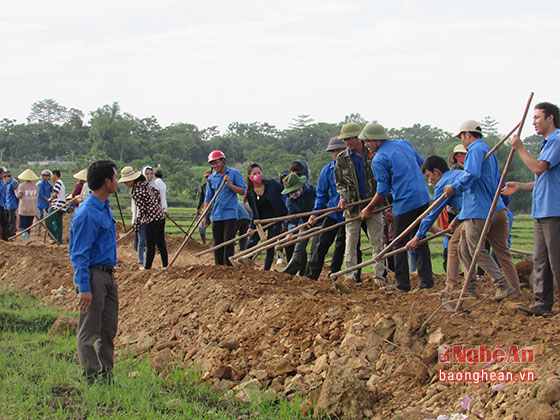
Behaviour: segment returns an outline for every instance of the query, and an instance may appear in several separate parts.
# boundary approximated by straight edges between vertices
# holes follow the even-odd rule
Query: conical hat
[[[38,180],[38,176],[30,169],[29,168],[27,169],[18,175],[18,177],[20,180],[27,181],[33,181]]]
[[[73,175],[74,178],[80,180],[87,181],[87,168],[78,172]]]

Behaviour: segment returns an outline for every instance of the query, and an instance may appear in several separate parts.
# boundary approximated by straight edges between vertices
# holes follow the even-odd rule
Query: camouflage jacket
[[[337,191],[342,199],[349,203],[355,202],[360,200],[359,193],[358,179],[349,149],[347,148],[337,157],[334,172]],[[364,153],[362,154],[365,176],[366,197],[371,199],[375,195],[377,187],[377,183],[374,177],[371,167],[372,160],[369,156],[368,150],[364,144],[363,149]],[[344,211],[344,217],[349,218],[358,216],[363,206],[353,206]]]

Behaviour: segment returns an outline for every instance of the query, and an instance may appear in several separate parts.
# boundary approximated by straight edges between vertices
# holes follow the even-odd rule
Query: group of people
[[[12,176],[12,172],[0,166],[0,175],[4,180],[0,184],[0,228],[2,232],[2,240],[7,241],[16,235],[16,228],[19,227],[24,243],[27,244],[31,241],[29,228],[33,225],[35,219],[44,220],[45,226],[50,236],[50,243],[62,244],[63,220],[63,210],[66,206],[67,199],[64,184],[61,178],[61,172],[57,169],[53,171],[46,169],[41,172],[41,179],[30,169],[25,170],[16,177],[22,182],[18,183]],[[81,185],[84,181],[79,180],[73,192],[72,197],[79,195],[82,191]],[[41,233],[41,225],[39,225],[36,232],[39,236]],[[74,176],[80,175],[83,170]],[[49,182],[52,177],[53,183]],[[80,184],[79,192],[77,188]]]
[[[460,292],[459,275],[462,265],[465,273],[470,266],[501,177],[498,161],[484,140],[480,123],[468,119],[461,126],[456,136],[460,141],[447,160],[439,156],[422,157],[407,140],[391,140],[383,126],[375,122],[362,127],[355,123],[344,124],[338,136],[329,140],[326,149],[334,159],[322,169],[317,187],[308,183],[307,164],[301,160],[293,162],[289,170],[282,173],[279,181],[263,178],[263,169],[257,162],[249,165],[246,179],[236,170],[227,166],[225,155],[220,151],[212,151],[208,160],[214,171],[208,178],[202,206],[208,206],[223,183],[225,187],[214,201],[211,216],[215,246],[234,237],[238,200],[237,195],[243,195],[243,202],[248,203],[252,214],[247,248],[302,224],[308,229],[317,224],[317,215],[267,224],[260,232],[254,221],[336,207],[338,211],[329,213],[321,222],[321,228],[336,226],[313,238],[309,259],[307,255],[307,241],[303,240],[285,249],[288,263],[283,271],[290,274],[298,273],[317,280],[329,249],[336,240],[329,272],[338,272],[344,262],[347,269],[358,265],[361,260],[360,243],[361,229],[365,232],[375,256],[383,250],[383,244],[400,235],[427,210],[432,200],[424,176],[434,188],[434,200],[444,196],[440,204],[431,210],[418,227],[402,237],[393,247],[403,247],[410,252],[420,280],[416,290],[433,289],[434,283],[429,245],[423,240],[428,232],[449,229],[444,245],[444,265],[447,274],[446,287],[436,294],[444,296]],[[558,254],[551,255],[558,219],[555,192],[560,185],[560,181],[548,167],[555,167],[557,122],[555,117],[558,107],[542,102],[535,107],[534,124],[538,134],[544,135],[542,160],[531,158],[516,135],[511,143],[536,176],[533,209],[533,215],[540,230],[536,231],[535,248],[537,278],[535,295],[539,300],[536,307],[520,309],[532,314],[549,314],[552,304],[551,279],[558,262]],[[478,266],[491,277],[495,288],[495,300],[509,299],[521,302],[523,298],[517,273],[510,252],[511,213],[507,207],[510,195],[519,190],[531,190],[535,185],[509,182],[498,199],[487,236],[487,244],[477,257]],[[408,254],[402,251],[392,259],[374,263],[374,280],[386,290],[407,292],[411,290]],[[231,265],[230,258],[234,253],[234,244],[215,249],[215,264]],[[268,247],[264,263],[264,270],[271,269],[276,250]],[[473,273],[467,292],[469,296],[476,296],[477,275]],[[360,269],[346,275],[355,282],[360,282]],[[387,284],[387,270],[395,271],[395,284]]]
[[[293,274],[300,273],[315,279],[319,277],[329,247],[336,241],[330,270],[337,273],[344,261],[348,269],[359,263],[361,229],[365,230],[374,253],[378,253],[391,237],[403,236],[397,246],[414,252],[420,280],[417,289],[431,289],[434,285],[429,246],[422,241],[435,222],[453,233],[447,244],[447,286],[438,294],[451,294],[459,288],[459,267],[469,268],[485,221],[489,214],[494,196],[501,188],[498,161],[484,140],[480,124],[468,119],[461,126],[456,136],[461,141],[449,158],[450,167],[443,157],[433,156],[424,159],[407,140],[391,140],[383,126],[375,122],[362,127],[355,123],[344,124],[338,136],[329,140],[326,149],[334,159],[321,170],[317,189],[308,183],[307,165],[302,161],[295,161],[279,180],[263,178],[263,167],[255,163],[248,166],[246,181],[238,170],[228,167],[224,153],[215,149],[207,158],[213,172],[208,173],[201,211],[211,210],[210,219],[202,219],[202,229],[211,221],[215,246],[233,239],[238,225],[239,195],[251,210],[248,247],[254,247],[261,240],[278,236],[282,230],[301,225],[308,229],[318,223],[319,216],[286,220],[283,216],[330,208],[321,223],[324,228],[335,227],[315,237],[309,261],[306,254],[307,242],[301,241],[287,251],[288,263],[284,271]],[[117,329],[118,294],[113,272],[117,261],[115,224],[108,199],[121,181],[130,188],[138,212],[133,225],[135,231],[146,225],[147,256],[145,268],[151,267],[155,244],[159,245],[163,266],[167,265],[167,254],[163,237],[166,206],[158,189],[150,184],[150,168],[145,168],[144,174],[129,167],[123,168],[118,182],[115,163],[98,160],[87,169],[87,179],[92,192],[72,217],[69,251],[78,290],[79,323],[78,352],[80,361],[88,380],[110,379],[113,365],[113,341]],[[501,191],[504,198],[522,190],[533,191],[532,215],[535,220],[534,281],[535,305],[518,307],[529,315],[550,316],[554,299],[554,281],[560,282],[560,118],[558,107],[549,103],[539,103],[535,108],[533,122],[536,132],[544,138],[538,159],[529,154],[516,134],[510,143],[536,177],[533,183],[507,182]],[[494,300],[522,299],[517,275],[508,247],[509,221],[504,200],[499,197],[487,239],[496,255],[496,262],[484,247],[477,261],[492,279],[496,289]],[[375,280],[387,291],[407,292],[411,290],[408,256],[401,252],[393,262],[378,262],[374,270]],[[425,213],[431,200],[424,176],[434,187],[434,201],[443,196],[443,200],[426,215],[416,230],[406,229]],[[234,243],[215,249],[215,264],[229,265],[234,252]],[[269,248],[265,260],[265,269],[271,269],[275,250]],[[386,269],[394,269],[396,283],[386,284]],[[476,278],[472,277],[468,292],[476,296]],[[258,228],[254,221],[281,218]],[[350,279],[360,282],[359,269],[348,273]]]

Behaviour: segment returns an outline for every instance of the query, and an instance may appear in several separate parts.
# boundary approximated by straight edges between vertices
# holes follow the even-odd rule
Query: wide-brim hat
[[[462,153],[466,154],[468,152],[467,151],[463,144],[461,143],[457,145],[456,145],[453,150],[448,159],[449,163],[455,163],[455,155],[458,153]]]
[[[338,138],[338,136],[335,136],[329,140],[326,150],[328,152],[336,150],[346,149],[346,146],[343,141]]]
[[[363,129],[358,137],[361,140],[385,140],[390,139],[385,129],[381,124],[377,123],[369,123]]]
[[[34,181],[39,179],[39,178],[30,168],[27,169],[18,175],[18,179],[22,180],[23,181]]]
[[[359,136],[362,130],[361,126],[357,123],[347,123],[342,126],[340,133],[338,137],[339,139],[344,140],[346,139],[355,138]]]
[[[73,175],[74,178],[79,180],[86,181],[87,181],[87,168],[85,168],[78,172]]]
[[[285,187],[281,193],[282,194],[288,194],[300,188],[306,183],[307,177],[305,176],[299,176],[295,173],[291,173],[285,178],[284,183]]]
[[[460,134],[464,132],[473,132],[478,133],[482,136],[482,130],[480,125],[477,121],[473,120],[465,120],[461,125],[459,131],[454,137],[460,138]]]
[[[132,181],[140,177],[142,174],[141,172],[136,170],[130,166],[126,166],[122,168],[121,173],[121,177],[118,182],[121,183],[125,182]]]

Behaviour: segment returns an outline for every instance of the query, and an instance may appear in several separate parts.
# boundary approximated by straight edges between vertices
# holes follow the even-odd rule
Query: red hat
[[[211,152],[210,153],[208,156],[208,162],[219,159],[226,159],[226,157],[222,151],[218,150],[215,150]]]

